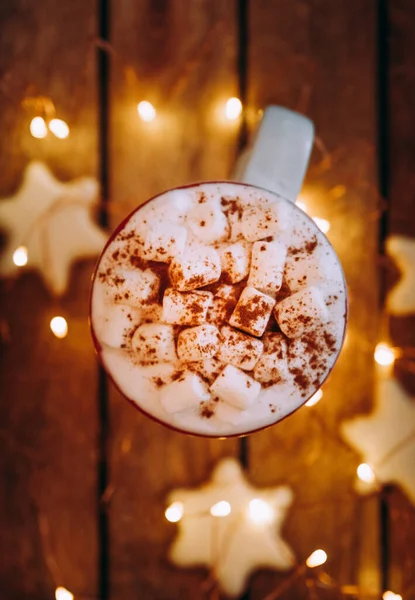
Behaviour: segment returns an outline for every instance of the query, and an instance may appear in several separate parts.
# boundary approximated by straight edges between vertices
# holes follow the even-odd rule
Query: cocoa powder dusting
[[[212,406],[207,404],[202,403],[201,405],[200,414],[203,418],[211,418],[215,413],[215,412]]]
[[[291,367],[290,372],[294,377],[295,384],[302,390],[306,390],[309,386],[310,382],[308,378],[303,372],[301,369],[297,368],[292,368]]]
[[[224,209],[224,213],[227,215],[232,215],[236,214],[239,220],[241,219],[243,214],[243,209],[239,202],[239,198],[233,199],[228,199],[222,196],[221,200],[221,204]]]

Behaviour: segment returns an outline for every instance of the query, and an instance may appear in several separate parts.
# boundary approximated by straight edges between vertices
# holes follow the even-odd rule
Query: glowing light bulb
[[[231,511],[231,506],[229,502],[225,501],[219,501],[210,508],[210,512],[212,516],[217,517],[225,517],[229,515]]]
[[[330,223],[328,220],[317,217],[313,217],[313,220],[321,231],[325,234],[330,230]]]
[[[21,267],[27,264],[28,260],[27,248],[24,246],[20,246],[14,251],[13,256],[13,262],[16,266]]]
[[[379,365],[384,366],[390,366],[394,364],[396,356],[394,349],[389,346],[385,343],[380,343],[376,345],[374,356],[375,360]]]
[[[50,121],[48,126],[50,130],[54,135],[60,139],[64,139],[67,138],[70,132],[69,127],[66,122],[60,119],[55,118]]]
[[[68,326],[67,322],[65,318],[60,316],[54,316],[50,322],[50,327],[53,333],[56,337],[61,339],[66,337],[68,330]]]
[[[357,471],[357,475],[360,480],[366,483],[374,483],[376,477],[373,469],[369,464],[363,463],[358,466]]]
[[[387,590],[389,591],[384,592],[383,597],[382,595],[383,600],[402,600],[402,596],[399,594],[395,594],[394,592]]]
[[[225,110],[225,115],[228,120],[235,120],[239,118],[242,112],[243,107],[242,103],[240,99],[236,97],[232,97],[227,100]]]
[[[45,122],[43,118],[41,117],[34,117],[31,122],[30,125],[30,132],[33,137],[40,139],[45,138],[47,134],[47,127]]]
[[[182,517],[184,512],[184,508],[182,503],[177,501],[175,502],[174,502],[166,509],[165,514],[166,519],[170,522],[174,523],[180,521]]]
[[[299,200],[295,202],[296,206],[302,210],[303,212],[307,213],[308,211],[307,205],[303,202],[303,201]]]
[[[55,600],[73,600],[74,598],[73,594],[63,587],[57,587],[55,591]]]
[[[253,522],[257,524],[266,524],[272,522],[274,517],[274,512],[271,506],[266,502],[261,499],[254,499],[249,502],[248,515],[249,519]]]
[[[139,116],[143,121],[148,122],[152,122],[156,117],[156,110],[154,106],[148,101],[142,101],[138,104],[137,109],[137,111]]]
[[[305,406],[311,407],[318,403],[321,399],[323,395],[323,392],[320,388],[305,404]]]
[[[321,549],[317,549],[308,557],[306,561],[306,565],[310,568],[314,568],[322,565],[325,563],[327,559],[327,555],[325,551]]]

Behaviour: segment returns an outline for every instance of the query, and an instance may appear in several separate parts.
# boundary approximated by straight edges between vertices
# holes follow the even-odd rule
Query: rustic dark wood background
[[[243,440],[211,441],[173,433],[138,414],[102,379],[88,334],[88,293],[93,261],[75,265],[68,294],[60,301],[52,300],[36,275],[26,274],[14,285],[2,284],[2,393],[0,407],[1,530],[0,597],[5,600],[53,600],[55,587],[62,584],[78,597],[105,600],[169,600],[202,598],[201,584],[207,573],[201,569],[176,571],[165,558],[176,527],[164,519],[164,498],[171,487],[200,485],[221,456],[237,456],[245,463],[249,478],[257,485],[290,484],[296,496],[283,533],[301,561],[318,546],[327,549],[327,572],[345,584],[386,586],[402,593],[404,600],[415,598],[415,509],[398,489],[386,488],[381,496],[359,498],[352,490],[359,457],[338,438],[340,420],[371,411],[374,347],[378,334],[380,302],[390,268],[378,254],[379,241],[389,232],[415,235],[414,118],[414,53],[415,5],[409,0],[231,0],[86,0],[57,1],[3,0],[0,5],[0,194],[5,197],[17,189],[27,161],[42,158],[63,181],[86,173],[101,179],[110,229],[135,205],[168,187],[202,179],[229,178],[238,152],[258,120],[258,111],[271,102],[304,112],[316,123],[317,140],[306,184],[315,212],[331,221],[330,237],[344,264],[351,295],[351,317],[347,343],[320,403],[312,409],[303,409],[278,426]],[[22,107],[23,98],[35,94],[50,96],[72,130],[68,140],[34,140],[27,129],[33,115]],[[245,599],[260,600],[287,576],[263,571],[252,578]],[[247,109],[242,123],[228,123],[217,112],[232,95],[240,95]],[[392,321],[395,344],[415,345],[415,319]],[[159,118],[151,127],[137,119],[136,104],[149,98],[158,108]],[[55,339],[47,326],[52,315],[65,314],[71,327],[66,340]],[[307,598],[301,582],[283,596],[287,600]]]

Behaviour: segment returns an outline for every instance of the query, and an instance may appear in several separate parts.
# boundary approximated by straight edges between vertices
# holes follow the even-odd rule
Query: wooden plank
[[[112,67],[112,147],[111,164],[113,200],[111,210],[113,226],[130,210],[149,197],[170,187],[204,179],[223,179],[230,175],[238,134],[238,123],[225,123],[221,113],[227,98],[236,94],[235,55],[235,18],[233,5],[216,0],[197,0],[193,2],[169,1],[121,0],[113,9],[111,42],[115,55]],[[167,564],[167,550],[177,527],[164,520],[165,498],[169,490],[178,486],[194,486],[204,481],[218,458],[224,455],[236,455],[238,448],[238,441],[210,441],[172,432],[134,411],[115,391],[111,390],[111,421],[109,509],[111,550],[111,600],[196,598],[202,594],[200,588],[207,571],[195,570],[177,570]],[[138,120],[136,108],[140,100],[150,100],[157,109],[157,119],[150,124]]]
[[[389,198],[390,208],[388,216],[390,234],[404,235],[415,238],[415,215],[413,209],[413,203],[415,195],[415,177],[413,171],[413,165],[415,158],[415,146],[413,134],[415,126],[415,118],[413,108],[413,99],[415,91],[415,83],[413,67],[413,58],[415,50],[413,31],[415,24],[415,6],[408,0],[399,0],[395,2],[388,2],[390,38],[389,45],[390,56],[389,101]],[[387,498],[389,510],[390,559],[389,588],[407,598],[415,597],[415,566],[413,549],[415,545],[415,507],[398,488],[388,490]],[[407,352],[403,360],[397,362],[395,374],[415,400],[415,378],[413,366],[413,360],[415,344],[415,316],[391,318],[391,340],[397,346],[412,350],[409,362]]]
[[[90,261],[73,268],[69,293],[59,302],[50,298],[37,275],[25,275],[13,286],[2,283],[2,362],[3,376],[0,409],[0,469],[3,483],[0,498],[0,527],[3,535],[0,562],[0,596],[9,600],[41,600],[54,597],[54,589],[61,584],[77,595],[97,596],[96,465],[95,451],[97,434],[96,399],[96,364],[89,337],[87,318],[90,274],[93,266]],[[65,179],[96,173],[95,78],[94,61],[95,1],[75,0],[70,3],[58,3],[48,0],[38,3],[13,0],[0,5],[0,69],[0,118],[3,142],[0,152],[0,196],[8,196],[19,186],[24,167],[30,159],[41,159],[48,163],[58,177]],[[72,132],[67,140],[58,140],[49,135],[46,139],[36,140],[29,135],[29,124],[34,112],[22,106],[23,99],[34,95],[50,96],[55,103],[57,115],[69,123]],[[69,334],[65,340],[55,339],[49,328],[50,317],[62,313],[69,322]]]
[[[301,562],[316,548],[325,548],[329,557],[326,570],[342,584],[356,584],[359,580],[360,545],[364,536],[370,535],[361,519],[365,513],[352,488],[358,459],[341,441],[338,432],[340,422],[359,412],[368,412],[371,406],[373,359],[372,350],[376,337],[378,293],[375,266],[377,247],[375,168],[375,1],[367,2],[363,13],[358,0],[338,4],[325,0],[282,2],[259,0],[250,4],[249,105],[254,112],[271,102],[304,112],[315,122],[317,141],[303,196],[312,214],[329,220],[331,224],[329,236],[343,263],[350,292],[350,316],[347,341],[338,364],[324,388],[324,397],[316,407],[303,409],[279,425],[250,438],[250,475],[257,484],[268,485],[285,482],[294,489],[295,500],[283,533]],[[270,573],[253,578],[251,598],[264,598],[285,576]],[[308,596],[302,582],[282,596],[291,600]]]

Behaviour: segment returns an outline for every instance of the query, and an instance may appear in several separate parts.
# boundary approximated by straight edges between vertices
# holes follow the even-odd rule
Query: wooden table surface
[[[6,0],[0,7],[0,195],[6,197],[18,188],[25,165],[32,159],[44,160],[62,181],[87,174],[101,179],[110,230],[135,206],[164,189],[193,181],[229,179],[239,152],[267,104],[278,104],[302,112],[314,120],[317,138],[303,194],[314,213],[331,221],[329,236],[343,264],[350,292],[350,320],[346,346],[317,406],[302,409],[281,424],[243,440],[209,440],[180,435],[153,422],[132,409],[100,374],[88,331],[88,295],[94,260],[74,265],[67,295],[53,300],[36,274],[25,274],[14,283],[2,282],[2,389],[0,405],[0,520],[2,536],[0,560],[0,597],[5,600],[53,600],[56,586],[63,585],[79,599],[114,600],[179,600],[203,598],[204,569],[177,570],[165,558],[177,527],[164,519],[165,497],[171,488],[196,486],[205,481],[219,457],[232,456],[242,459],[249,479],[258,486],[289,484],[295,495],[283,533],[301,562],[318,546],[328,552],[327,572],[343,585],[373,586],[375,590],[387,585],[408,600],[415,598],[415,508],[398,488],[387,487],[380,496],[359,497],[352,487],[360,457],[340,439],[339,423],[357,414],[370,412],[373,405],[373,349],[378,339],[382,301],[391,268],[378,251],[387,232],[415,236],[414,115],[413,106],[415,5],[409,0],[291,0],[112,0],[73,0],[69,2]],[[52,97],[59,115],[69,123],[72,132],[66,140],[32,138],[28,128],[33,115],[21,104],[26,97],[35,95]],[[244,599],[261,600],[288,576],[264,570],[252,577]],[[407,346],[415,345],[415,318],[391,320],[393,342]],[[223,105],[230,96],[240,96],[245,106],[244,118],[233,123],[223,118]],[[52,337],[48,324],[54,314],[65,314],[71,327],[65,340]],[[159,116],[152,124],[139,121],[136,106],[144,98],[156,105]],[[309,598],[302,581],[280,596],[285,600]],[[397,374],[414,394],[415,382],[398,361]],[[320,598],[338,598],[334,591],[324,591]]]

